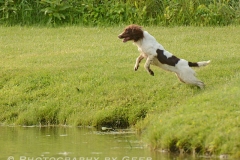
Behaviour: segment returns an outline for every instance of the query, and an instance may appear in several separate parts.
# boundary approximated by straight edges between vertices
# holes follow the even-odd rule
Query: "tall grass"
[[[38,0],[34,1],[26,0],[0,0],[0,23],[4,25],[46,25],[44,24],[53,25],[68,25],[75,24],[96,26],[94,25],[102,26],[117,25],[135,23],[143,25],[163,25],[161,26],[175,25],[211,26],[219,25],[240,24],[240,0],[159,0],[148,0],[144,1],[140,0],[116,0],[112,1],[104,0],[70,0],[66,1],[62,0]]]
[[[153,148],[202,154],[227,154],[240,157],[239,99],[240,93],[239,85],[240,81],[239,67],[240,27],[227,27],[174,27],[170,28],[156,27],[145,27],[149,32],[170,51],[177,56],[191,61],[212,60],[210,65],[196,70],[198,77],[206,83],[206,88],[202,90],[179,82],[174,74],[164,71],[152,66],[152,68],[156,73],[154,77],[148,75],[141,64],[137,72],[132,71],[135,59],[139,54],[135,46],[130,43],[123,44],[116,36],[123,30],[119,27],[99,27],[90,28],[80,27],[39,28],[33,27],[0,27],[0,122],[4,124],[29,125],[83,125],[121,127],[132,126],[141,131],[144,138]]]

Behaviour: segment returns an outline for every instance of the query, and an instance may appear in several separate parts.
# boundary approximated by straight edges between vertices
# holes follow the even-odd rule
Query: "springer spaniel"
[[[127,26],[124,31],[124,32],[119,35],[118,38],[123,39],[123,42],[131,41],[132,40],[137,46],[140,53],[140,56],[136,59],[136,63],[134,69],[136,72],[142,59],[146,58],[146,61],[144,66],[147,71],[148,71],[150,75],[154,76],[154,72],[150,69],[150,64],[152,64],[164,69],[168,71],[175,72],[180,81],[189,84],[195,85],[201,88],[201,89],[204,88],[204,83],[196,78],[195,75],[195,71],[191,68],[189,67],[197,67],[209,65],[210,61],[193,62],[189,62],[183,59],[178,58],[166,50],[165,50],[163,46],[157,42],[155,38],[146,31],[143,31],[141,27],[137,25],[132,24],[132,25]]]

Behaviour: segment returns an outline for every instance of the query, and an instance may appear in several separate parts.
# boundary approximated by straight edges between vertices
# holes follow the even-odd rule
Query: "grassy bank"
[[[145,25],[178,26],[222,26],[240,24],[240,4],[239,0],[171,0],[173,1],[165,0],[113,0],[109,1],[105,0],[70,0],[66,1],[62,0],[35,0],[37,1],[21,0],[16,1],[10,0],[2,0],[0,3],[0,24],[9,26],[14,25],[47,25],[52,26],[67,25],[102,26],[108,26],[135,23]]]
[[[170,28],[156,27],[145,27],[151,34],[170,51],[177,56],[193,61],[212,60],[211,65],[201,68],[195,69],[199,78],[205,82],[206,88],[201,90],[193,86],[186,85],[179,82],[174,74],[152,67],[155,72],[154,77],[148,75],[142,64],[137,72],[133,71],[135,59],[139,54],[136,47],[129,43],[123,44],[117,37],[124,27],[94,28],[75,27],[53,28],[9,27],[0,27],[0,121],[4,124],[31,125],[61,124],[74,125],[111,126],[115,127],[134,126],[143,133],[144,138],[154,148],[178,151],[218,154],[229,154],[236,157],[240,157],[240,125],[239,115],[240,77],[239,71],[240,27],[229,26],[221,28],[179,27]]]

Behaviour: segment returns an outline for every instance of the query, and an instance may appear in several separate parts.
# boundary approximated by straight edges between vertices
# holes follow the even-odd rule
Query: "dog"
[[[120,40],[121,38],[123,42],[132,41],[138,48],[139,53],[140,51],[140,56],[136,58],[136,62],[133,70],[137,71],[139,67],[139,63],[146,57],[146,61],[144,67],[150,75],[154,76],[154,72],[150,69],[150,64],[156,65],[157,66],[165,70],[175,73],[180,81],[187,84],[195,85],[203,89],[205,85],[204,84],[201,80],[197,79],[195,75],[195,71],[190,67],[199,67],[208,65],[210,63],[210,59],[209,61],[194,62],[190,62],[184,59],[179,58],[175,56],[171,53],[169,51],[165,50],[163,46],[157,42],[155,38],[146,31],[142,30],[142,27],[138,25],[133,24],[128,26],[124,29],[124,30],[118,37]]]

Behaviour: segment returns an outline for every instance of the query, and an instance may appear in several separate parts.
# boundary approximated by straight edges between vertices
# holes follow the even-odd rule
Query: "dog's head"
[[[143,38],[143,29],[142,31],[141,26],[135,25],[134,24],[127,26],[124,30],[124,32],[119,35],[118,38],[123,39],[123,42],[126,42],[132,40],[135,42],[136,42],[141,39]]]

